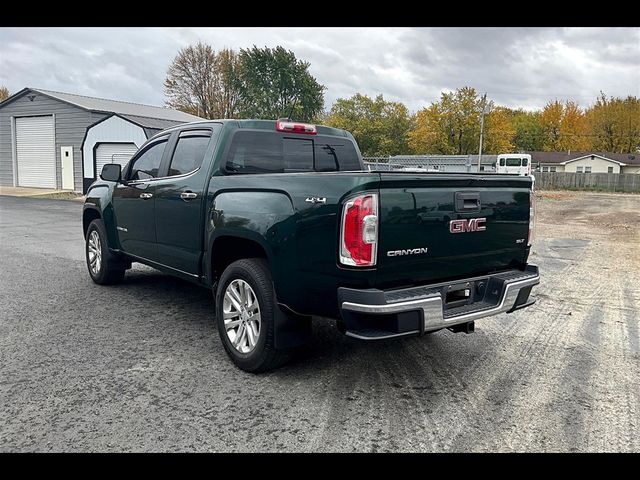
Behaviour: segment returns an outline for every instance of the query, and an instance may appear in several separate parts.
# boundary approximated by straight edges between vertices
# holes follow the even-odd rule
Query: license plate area
[[[441,294],[443,301],[443,308],[445,309],[453,308],[472,303],[475,301],[475,282],[466,282],[448,285],[442,288]]]

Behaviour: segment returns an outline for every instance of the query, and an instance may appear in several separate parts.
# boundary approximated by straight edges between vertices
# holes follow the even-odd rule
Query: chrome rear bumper
[[[536,299],[529,299],[531,288],[540,283],[538,267],[534,265],[528,265],[524,271],[515,270],[439,284],[390,291],[372,290],[359,290],[340,288],[338,293],[342,316],[346,326],[346,334],[352,337],[369,340],[421,334],[440,329],[471,322],[481,318],[515,310],[531,305]],[[473,290],[468,300],[461,305],[447,304],[445,298],[450,288],[466,288]]]

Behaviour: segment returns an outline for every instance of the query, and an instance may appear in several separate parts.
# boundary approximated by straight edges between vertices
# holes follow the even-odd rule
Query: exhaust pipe
[[[450,327],[447,329],[455,333],[463,332],[467,334],[469,334],[474,333],[475,329],[475,323],[472,321],[473,322],[469,322],[457,325]]]

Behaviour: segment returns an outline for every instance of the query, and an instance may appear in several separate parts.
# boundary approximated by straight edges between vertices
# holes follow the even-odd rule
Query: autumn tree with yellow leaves
[[[485,131],[483,153],[491,154],[524,151],[573,151],[590,150],[624,153],[640,152],[640,99],[632,96],[625,98],[608,98],[603,92],[592,107],[582,108],[572,100],[556,100],[548,102],[541,111],[514,110],[488,102],[489,112],[485,118]],[[440,100],[417,112],[414,119],[414,127],[408,134],[407,141],[411,154],[476,154],[479,147],[480,119],[483,103],[481,98],[473,88],[465,87],[452,92],[441,94]]]
[[[592,148],[598,150],[619,153],[635,152],[640,146],[640,99],[630,96],[624,99],[620,98],[608,98],[602,91],[593,107],[586,112],[587,121],[589,129],[592,134]]]
[[[476,154],[479,148],[480,118],[484,105],[483,101],[474,88],[468,87],[462,87],[454,92],[442,93],[440,100],[417,112],[414,122],[415,128],[408,133],[408,144],[413,154],[456,154],[461,155]],[[493,153],[510,151],[514,148],[513,141],[515,130],[509,109],[494,105],[493,102],[487,102],[488,112],[485,118],[485,125],[483,153]]]
[[[574,101],[569,101],[561,102],[557,100],[547,103],[540,116],[540,122],[543,134],[543,150],[548,151],[559,151],[582,150],[589,149],[591,144],[588,126],[588,122],[585,114]]]

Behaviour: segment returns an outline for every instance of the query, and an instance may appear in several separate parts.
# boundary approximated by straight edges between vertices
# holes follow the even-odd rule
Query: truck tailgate
[[[378,288],[393,288],[398,286],[419,285],[467,277],[514,268],[523,268],[528,254],[529,202],[532,182],[530,178],[504,175],[458,174],[415,174],[381,173],[380,190],[378,264],[376,282]]]

